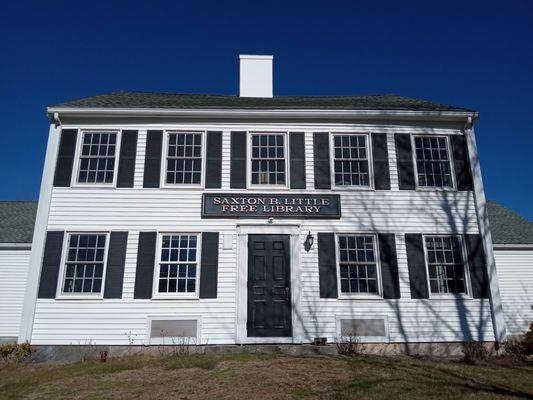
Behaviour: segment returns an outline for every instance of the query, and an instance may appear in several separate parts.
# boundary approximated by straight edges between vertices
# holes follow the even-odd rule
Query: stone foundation
[[[176,354],[195,354],[278,353],[297,356],[318,354],[334,356],[339,354],[335,344],[319,346],[309,344],[295,345],[255,345],[216,345],[194,346],[128,346],[106,345],[45,345],[31,346],[37,350],[31,357],[30,362],[76,362],[86,360],[99,360],[102,352],[107,352],[107,359],[136,355],[165,356]],[[463,356],[464,343],[458,342],[448,342],[446,343],[405,343],[373,344],[361,344],[361,353],[386,356],[397,356],[401,355],[452,358],[459,358]],[[491,354],[496,354],[497,347],[495,342],[484,342],[484,345]]]

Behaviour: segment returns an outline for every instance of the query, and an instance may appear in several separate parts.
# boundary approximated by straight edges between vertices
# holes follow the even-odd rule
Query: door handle
[[[290,300],[289,293],[290,292],[289,287],[286,287],[285,290],[285,300],[288,301]]]

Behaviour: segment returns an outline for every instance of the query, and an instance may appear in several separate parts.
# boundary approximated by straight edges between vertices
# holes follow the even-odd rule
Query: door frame
[[[303,242],[301,238],[300,224],[255,224],[237,224],[237,280],[236,313],[236,343],[240,344],[285,343],[302,343],[303,337],[303,330],[301,308],[300,306],[301,288],[300,280],[296,278],[300,276],[300,253],[303,246]],[[290,235],[290,257],[291,267],[290,271],[291,293],[292,337],[247,337],[247,319],[248,297],[247,287],[248,273],[248,234],[269,234]]]

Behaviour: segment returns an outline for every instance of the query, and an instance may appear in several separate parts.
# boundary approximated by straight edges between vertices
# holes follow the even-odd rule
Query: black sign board
[[[270,217],[285,218],[314,218],[339,219],[341,215],[340,195],[281,194],[251,194],[229,193],[204,193],[202,199],[202,218],[266,218]]]

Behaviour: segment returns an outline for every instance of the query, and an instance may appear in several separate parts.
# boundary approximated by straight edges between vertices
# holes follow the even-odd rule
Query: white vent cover
[[[385,321],[384,319],[340,319],[340,336],[345,336],[378,337],[387,335]]]
[[[169,320],[151,320],[151,327],[150,338],[196,338],[198,331],[198,320]]]

